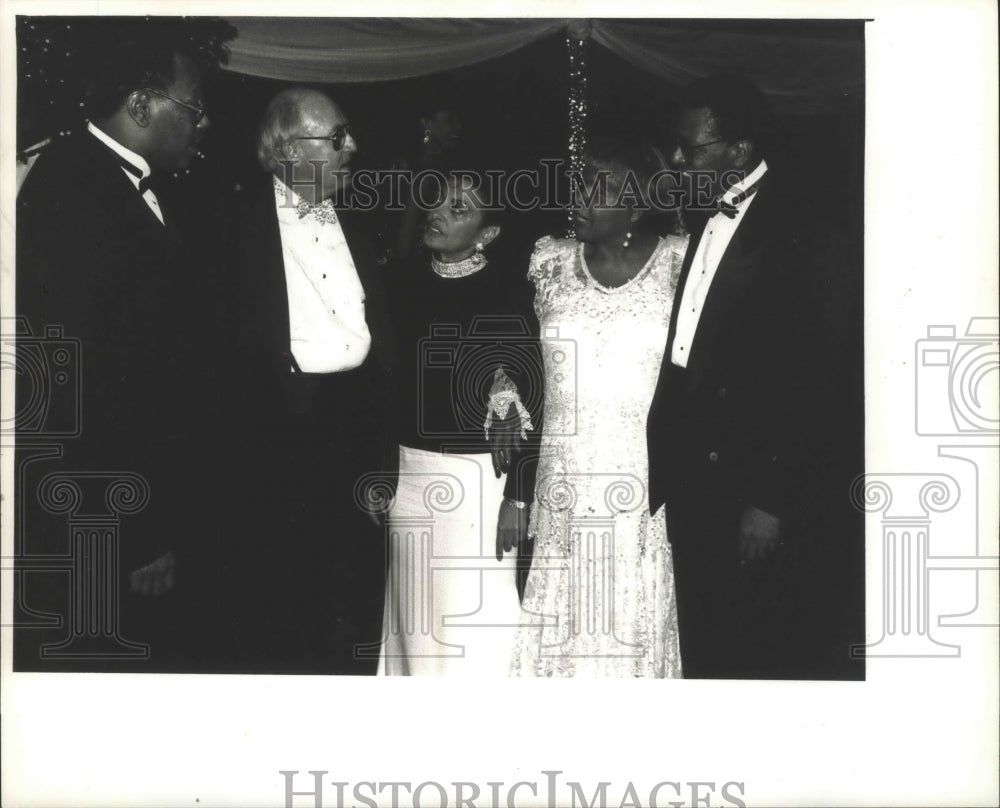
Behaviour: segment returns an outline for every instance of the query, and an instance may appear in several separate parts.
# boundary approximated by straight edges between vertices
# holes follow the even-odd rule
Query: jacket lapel
[[[249,249],[246,254],[253,269],[253,280],[258,289],[256,297],[263,307],[262,315],[267,331],[265,337],[269,345],[274,346],[274,356],[280,373],[288,373],[291,365],[290,324],[287,286],[281,240],[271,176],[267,175],[254,199],[254,207],[250,218],[251,232],[247,234]]]
[[[770,201],[761,182],[761,187],[728,245],[720,261],[706,298],[691,347],[689,369],[697,368],[700,358],[711,353],[710,346],[714,344],[718,336],[732,321],[732,314],[755,282],[762,267],[761,259],[767,243]],[[688,249],[692,259],[697,246]]]
[[[97,197],[111,200],[123,228],[133,232],[139,232],[153,240],[160,239],[177,243],[182,241],[177,231],[160,221],[133,184],[111,150],[90,133],[83,133],[81,137],[84,150],[90,159],[94,168],[93,181],[102,186],[103,194]],[[158,195],[158,200],[163,213],[163,199]],[[170,221],[164,211],[165,223]]]

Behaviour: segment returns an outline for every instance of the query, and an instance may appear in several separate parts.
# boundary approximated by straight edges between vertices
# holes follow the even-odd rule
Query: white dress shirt
[[[125,147],[98,128],[92,122],[88,122],[88,131],[122,158],[134,166],[141,172],[141,176],[137,176],[123,167],[121,171],[127,176],[138,191],[140,180],[150,176],[151,169],[147,161],[141,156]],[[147,188],[142,195],[144,201],[160,222],[164,224],[164,218],[157,199],[152,190]]]
[[[368,355],[371,338],[366,320],[364,291],[339,221],[322,221],[312,213],[300,217],[298,209],[302,202],[301,197],[274,178],[275,198],[288,296],[291,349],[298,370],[311,373],[327,373],[348,370],[360,366]]]
[[[709,218],[693,259],[684,288],[677,318],[677,325],[670,359],[674,365],[686,368],[690,351],[709,290],[723,256],[739,225],[756,196],[755,191],[736,205],[736,215],[731,219],[720,211]],[[723,202],[731,204],[742,191],[758,182],[767,170],[766,162],[761,160],[760,164],[748,175],[725,192],[722,197]]]

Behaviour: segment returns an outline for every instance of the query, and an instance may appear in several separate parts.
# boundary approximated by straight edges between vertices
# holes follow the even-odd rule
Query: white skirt
[[[516,552],[506,553],[500,563],[496,559],[496,535],[498,515],[506,478],[496,479],[489,454],[464,455],[436,453],[400,446],[400,479],[395,502],[389,514],[389,568],[378,675],[457,676],[508,676],[515,632],[521,616],[516,587]]]

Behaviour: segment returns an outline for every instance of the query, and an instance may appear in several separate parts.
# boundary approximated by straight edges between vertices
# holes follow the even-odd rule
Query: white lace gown
[[[540,239],[532,256],[529,273],[536,286],[535,309],[540,322],[545,369],[545,404],[542,445],[530,530],[537,540],[516,636],[511,673],[516,676],[681,677],[671,548],[667,538],[663,508],[650,517],[646,490],[647,474],[646,421],[665,348],[672,305],[687,238],[670,235],[662,240],[642,270],[629,283],[609,289],[592,278],[583,256],[583,245],[573,240]]]

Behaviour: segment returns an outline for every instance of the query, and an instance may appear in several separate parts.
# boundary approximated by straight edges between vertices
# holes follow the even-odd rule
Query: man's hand
[[[520,544],[527,537],[528,521],[528,507],[518,508],[505,496],[499,510],[496,541],[496,557],[498,562],[502,560],[505,552],[509,552]]]
[[[740,562],[745,563],[770,556],[778,546],[781,522],[779,518],[750,505],[743,513],[740,526],[739,547]]]
[[[175,567],[175,559],[172,550],[151,563],[129,573],[130,592],[146,596],[156,597],[170,591],[174,587]]]
[[[521,439],[520,435],[521,427],[520,419],[514,407],[511,407],[506,417],[502,419],[495,419],[490,426],[489,441],[493,466],[496,478],[500,478],[502,474],[507,473],[512,469],[515,455],[520,451]]]

